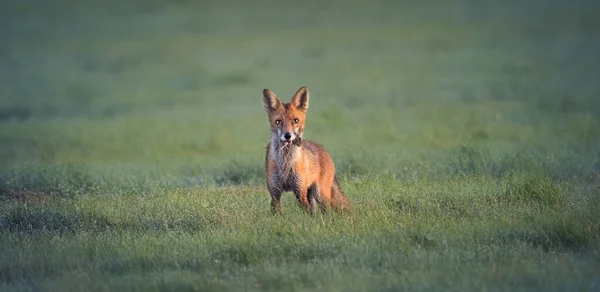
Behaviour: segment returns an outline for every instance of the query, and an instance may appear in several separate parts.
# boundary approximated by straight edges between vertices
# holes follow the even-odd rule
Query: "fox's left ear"
[[[281,107],[281,102],[277,96],[270,90],[268,89],[264,89],[263,92],[263,101],[264,107],[267,112],[269,112],[277,110]]]
[[[309,104],[309,94],[308,89],[306,86],[302,86],[296,93],[292,99],[291,102],[292,105],[299,110],[304,111],[308,110]]]

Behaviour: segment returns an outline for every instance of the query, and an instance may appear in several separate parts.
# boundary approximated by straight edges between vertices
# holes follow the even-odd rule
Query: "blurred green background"
[[[597,3],[581,1],[567,5],[558,1],[503,2],[459,1],[290,2],[282,1],[226,2],[212,1],[102,1],[29,1],[6,4],[2,12],[0,120],[0,159],[3,169],[31,164],[68,164],[113,169],[117,164],[180,177],[201,176],[211,179],[215,171],[237,161],[247,167],[259,166],[269,134],[260,94],[263,87],[272,89],[284,100],[303,84],[309,86],[312,98],[306,136],[323,144],[340,158],[340,172],[349,172],[375,160],[388,164],[376,171],[403,172],[404,167],[438,169],[431,157],[469,144],[497,157],[526,151],[555,156],[564,164],[587,163],[598,154],[600,100]],[[578,175],[586,167],[573,165],[568,171]]]
[[[395,1],[155,1],[40,1],[30,0],[3,3],[0,12],[0,232],[5,236],[0,264],[0,286],[9,289],[145,289],[239,289],[256,280],[258,289],[372,289],[377,288],[425,290],[451,288],[480,290],[498,285],[503,289],[599,289],[598,275],[582,272],[598,266],[576,257],[598,259],[598,214],[600,167],[600,1],[473,1],[469,0]],[[260,91],[268,87],[286,102],[301,85],[307,85],[311,94],[305,137],[322,143],[334,158],[340,179],[357,211],[352,223],[332,223],[331,229],[313,230],[315,223],[295,209],[293,195],[283,198],[293,222],[283,223],[267,215],[269,200],[264,184],[264,151],[270,137]],[[208,266],[189,268],[176,254],[213,263],[215,245],[233,242],[250,256],[250,267],[235,252],[227,269]],[[417,250],[440,268],[432,273],[418,257],[399,262],[418,265],[415,276],[395,276],[396,266],[377,266],[395,256],[384,253],[390,249]],[[285,248],[274,255],[261,253],[261,242],[280,237],[283,233],[292,251],[300,245],[318,254],[292,254],[290,266],[279,266],[269,260],[291,254]],[[299,278],[282,274],[278,280],[260,278],[274,266],[291,273],[307,269],[305,259],[321,255],[334,262],[309,262],[319,267]],[[504,274],[470,282],[468,278],[482,276],[460,264],[468,263],[496,269],[504,260]],[[117,274],[137,275],[128,280],[107,281],[106,266],[95,265],[99,262],[119,263],[126,253],[132,261],[114,268]],[[153,242],[149,248],[116,254],[112,243],[131,236],[136,243]],[[455,241],[461,236],[475,236],[484,229],[503,242]],[[341,256],[350,266],[363,268],[322,280],[313,277],[344,266]],[[67,256],[54,250],[70,244],[88,260],[56,260]],[[497,244],[506,250],[491,252],[500,262],[469,252]],[[554,252],[565,252],[572,269],[566,271]],[[105,252],[91,256],[94,239],[104,243]],[[148,270],[161,275],[157,286],[148,286]],[[456,253],[445,259],[446,242],[454,243]],[[477,218],[456,216],[456,209],[479,214]],[[519,259],[533,254],[532,265],[523,266]],[[58,276],[77,271],[75,280]],[[531,287],[521,272],[537,280]],[[497,198],[498,192],[508,196],[510,203]],[[22,247],[32,237],[37,245]],[[349,239],[351,248],[338,252]],[[454,227],[436,225],[443,220]]]

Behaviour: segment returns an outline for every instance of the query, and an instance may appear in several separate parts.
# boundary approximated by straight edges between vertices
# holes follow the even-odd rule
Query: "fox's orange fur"
[[[313,214],[318,203],[323,212],[330,206],[335,210],[349,210],[350,205],[335,176],[335,167],[331,157],[323,147],[314,141],[302,140],[304,130],[306,114],[308,107],[309,95],[307,87],[303,86],[298,90],[289,103],[284,103],[269,89],[263,89],[263,103],[269,118],[271,134],[271,140],[266,149],[266,184],[272,200],[271,204],[273,212],[281,214],[280,198],[284,191],[292,191],[303,208]]]

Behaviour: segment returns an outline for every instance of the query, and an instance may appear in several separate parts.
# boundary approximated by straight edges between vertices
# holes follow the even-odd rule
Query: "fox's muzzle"
[[[279,139],[283,142],[290,142],[296,139],[298,136],[296,133],[292,132],[288,132],[288,131],[281,133],[281,131],[277,131],[279,132]]]

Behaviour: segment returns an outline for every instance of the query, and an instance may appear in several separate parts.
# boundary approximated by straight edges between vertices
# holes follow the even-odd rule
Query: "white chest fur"
[[[298,176],[295,172],[295,165],[301,157],[301,151],[300,147],[293,145],[283,146],[277,145],[280,143],[272,143],[271,150],[271,157],[275,163],[275,172],[273,175],[272,184],[277,188],[283,191],[292,191],[298,187],[299,183]]]

